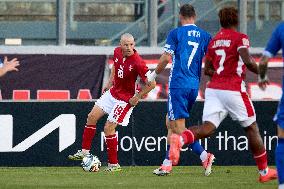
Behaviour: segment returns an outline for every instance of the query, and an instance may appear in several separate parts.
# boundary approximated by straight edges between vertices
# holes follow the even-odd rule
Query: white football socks
[[[262,176],[265,176],[268,172],[268,166],[267,168],[263,170],[259,170],[259,174]]]
[[[163,165],[166,166],[172,166],[172,161],[168,159],[166,159],[163,161]]]
[[[200,158],[202,162],[206,161],[207,157],[207,152],[205,150],[201,153]]]

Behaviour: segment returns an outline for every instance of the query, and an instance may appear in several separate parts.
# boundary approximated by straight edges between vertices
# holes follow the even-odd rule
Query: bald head
[[[122,35],[120,40],[120,44],[122,51],[124,57],[126,57],[130,56],[134,54],[134,49],[135,43],[134,38],[131,34],[127,33],[126,33]]]

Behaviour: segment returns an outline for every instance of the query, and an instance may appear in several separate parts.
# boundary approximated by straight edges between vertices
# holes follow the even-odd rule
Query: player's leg
[[[88,115],[87,122],[84,128],[82,140],[82,150],[78,150],[78,152],[72,155],[69,155],[68,158],[72,160],[82,160],[84,156],[88,154],[90,150],[92,141],[95,135],[96,131],[96,126],[97,122],[103,115],[107,113],[108,115],[111,111],[113,106],[114,106],[115,102],[109,91],[107,91],[100,97],[91,111]]]
[[[278,175],[279,189],[284,189],[284,127],[281,127],[279,124],[278,129],[278,145],[277,145],[275,153],[276,153],[276,163]]]
[[[207,153],[197,140],[196,142],[195,142],[192,144],[189,145],[189,148],[191,148],[193,152],[197,154],[200,158],[203,166],[205,169],[205,175],[208,176],[211,172],[211,167],[213,162],[215,158],[213,154],[209,153]],[[171,130],[168,117],[166,115],[166,125],[168,130],[167,139],[167,146],[165,158],[161,166],[153,171],[153,173],[159,176],[162,176],[167,175],[171,172],[172,168],[172,162],[169,158],[170,142],[170,137],[172,133],[172,130]]]
[[[209,153],[200,145],[199,141],[195,141],[195,142],[189,145],[189,148],[191,148],[193,152],[199,156],[203,167],[205,171],[205,176],[209,176],[211,174],[212,170],[212,165],[215,159],[215,158],[214,154],[210,153]]]
[[[209,153],[200,145],[199,141],[196,141],[188,146],[191,148],[193,152],[199,156],[202,163],[202,165],[205,170],[205,176],[209,176],[211,174],[212,164],[214,161],[215,157],[213,154]],[[194,104],[198,95],[198,89],[191,89],[191,90],[188,95],[188,103],[187,108],[188,106],[188,111],[191,115],[191,111]],[[189,116],[190,118],[190,115]]]
[[[250,148],[252,152],[260,174],[259,181],[262,182],[266,182],[273,179],[277,179],[277,174],[275,170],[268,168],[267,163],[267,155],[266,150],[263,143],[256,121],[255,111],[252,103],[246,92],[233,92],[232,90],[230,100],[226,101],[226,108],[228,109],[229,113],[233,120],[238,120],[245,131],[247,136]]]
[[[153,174],[155,174],[159,176],[164,176],[170,174],[170,173],[172,170],[172,163],[169,158],[170,141],[170,137],[172,133],[172,131],[170,127],[168,116],[166,114],[166,125],[168,133],[167,134],[167,144],[165,158],[163,161],[161,166],[153,171]]]
[[[168,100],[168,118],[170,122],[170,127],[172,132],[179,136],[185,129],[186,131],[185,124],[185,118],[189,118],[188,105],[188,94],[190,89],[176,89],[171,88],[169,89]],[[176,151],[176,148],[182,147],[180,146],[175,146],[172,149],[172,145],[170,140],[170,145],[169,154],[172,154],[172,150]],[[173,165],[175,165],[179,162],[173,162],[172,161]],[[170,160],[172,160],[172,159],[171,155],[169,155]],[[176,153],[179,159],[179,153]],[[178,143],[174,145],[179,145]],[[171,137],[173,136],[172,134]]]
[[[179,160],[180,152],[182,146],[191,144],[200,139],[206,138],[213,134],[215,132],[216,128],[216,126],[212,123],[207,121],[202,124],[203,125],[197,126],[192,126],[188,129],[184,130],[181,134],[172,134],[171,137],[171,141],[170,146],[171,144],[170,151],[170,160],[172,160],[173,165],[177,165]],[[212,161],[216,158],[212,158],[211,162],[214,162]]]
[[[88,115],[87,122],[84,128],[82,139],[82,149],[77,151],[75,154],[71,155],[68,156],[69,159],[74,160],[81,160],[90,152],[92,141],[95,135],[96,131],[96,127],[97,121],[106,113],[98,106],[96,104]]]
[[[112,172],[121,171],[121,168],[119,164],[118,163],[117,148],[118,144],[118,140],[117,136],[115,132],[115,128],[117,127],[117,123],[107,121],[104,128],[105,140],[107,148],[108,160],[108,166],[105,170],[105,171]]]
[[[173,165],[176,165],[178,161],[179,157],[180,149],[179,147],[184,145],[185,144],[191,144],[196,141],[200,139],[208,137],[214,133],[216,129],[224,118],[226,117],[227,113],[227,112],[224,108],[221,101],[220,100],[216,95],[216,90],[208,89],[206,89],[205,94],[205,102],[203,112],[203,121],[204,123],[200,126],[193,126],[188,128],[190,129],[184,130],[181,134],[181,136],[174,133],[171,137],[171,143],[170,158],[173,162]],[[214,160],[213,156],[211,160]]]
[[[123,126],[127,126],[129,122],[130,117],[133,110],[133,106],[132,108],[129,103],[123,101],[117,100],[116,101],[107,119],[107,121],[104,128],[105,139],[107,148],[108,158],[108,166],[105,171],[113,172],[118,171],[122,170],[121,169],[120,165],[118,164],[117,151],[118,140],[115,132],[115,128],[116,128],[118,124]]]
[[[252,152],[259,171],[260,176],[259,179],[260,182],[266,182],[277,178],[277,172],[273,169],[269,169],[267,165],[267,153],[263,144],[263,142],[258,129],[256,122],[254,122],[249,126],[244,128],[247,136],[250,148]]]
[[[284,95],[282,95],[281,101],[280,101],[278,109],[276,114],[274,118],[274,120],[278,125],[277,129],[278,137],[278,143],[275,151],[276,159],[276,164],[278,173],[279,189],[284,189]]]

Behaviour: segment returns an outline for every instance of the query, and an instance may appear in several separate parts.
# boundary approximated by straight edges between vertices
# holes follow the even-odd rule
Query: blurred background
[[[214,35],[219,29],[218,14],[219,9],[227,5],[239,7],[241,14],[247,16],[241,20],[240,26],[245,29],[242,30],[250,36],[252,47],[263,47],[268,39],[274,26],[280,21],[284,19],[284,0],[169,0],[0,0],[0,44],[5,44],[5,39],[14,38],[21,39],[21,45],[57,45],[55,44],[71,45],[104,46],[117,45],[119,37],[122,33],[129,32],[135,36],[138,46],[161,46],[165,43],[165,39],[168,31],[178,25],[178,9],[181,4],[186,3],[191,3],[195,8],[197,12],[197,24]]]
[[[86,99],[96,99],[100,97],[102,88],[109,79],[109,73],[113,62],[112,56],[115,46],[119,45],[120,36],[124,33],[128,32],[132,34],[136,41],[136,47],[150,69],[154,69],[163,50],[168,32],[179,25],[178,14],[180,6],[185,3],[193,4],[197,13],[197,25],[206,30],[213,36],[217,33],[220,28],[218,17],[218,11],[225,6],[235,6],[239,12],[239,31],[249,35],[252,55],[258,61],[261,54],[276,25],[284,20],[284,0],[0,0],[0,58],[6,55],[10,57],[17,57],[21,62],[21,71],[17,73],[12,73],[0,79],[0,98],[5,99],[23,100],[32,99],[46,99],[47,97],[41,95],[43,90],[57,90],[51,94],[65,89],[62,99],[79,99],[81,89]],[[278,100],[282,94],[282,88],[281,84],[283,63],[281,55],[279,54],[274,58],[270,60],[268,72],[271,82],[266,91],[260,90],[257,85],[257,76],[249,72],[246,79],[248,91],[251,98],[255,100],[271,99]],[[158,86],[145,98],[151,100],[166,99],[168,90],[168,77],[171,65],[169,64],[166,69],[157,79]],[[204,91],[208,77],[202,76],[198,99],[204,99]],[[61,97],[51,95],[50,100],[60,100]]]

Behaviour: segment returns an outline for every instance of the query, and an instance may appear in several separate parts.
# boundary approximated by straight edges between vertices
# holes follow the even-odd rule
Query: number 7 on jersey
[[[195,42],[189,41],[188,40],[188,45],[191,46],[193,46],[193,49],[189,57],[188,62],[188,70],[192,62],[193,58],[197,51],[199,44]]]

